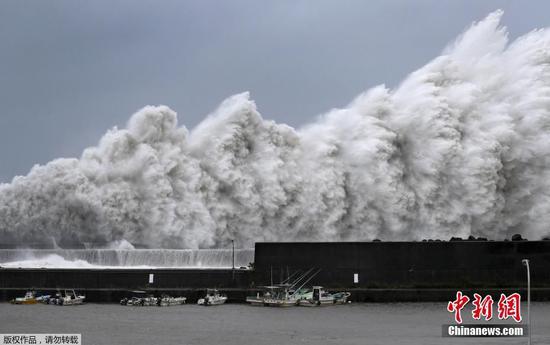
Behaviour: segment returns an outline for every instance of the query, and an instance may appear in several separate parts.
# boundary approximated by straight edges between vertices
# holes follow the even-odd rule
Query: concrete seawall
[[[23,293],[27,289],[33,288],[37,290],[53,292],[57,289],[73,288],[86,294],[90,302],[117,302],[120,298],[130,295],[132,290],[144,290],[155,294],[166,293],[174,295],[183,295],[193,301],[201,295],[206,288],[217,288],[228,294],[230,302],[242,302],[247,294],[254,294],[260,286],[276,283],[293,273],[315,268],[320,271],[307,285],[321,285],[330,290],[344,290],[352,292],[352,300],[368,302],[425,301],[447,301],[453,299],[457,289],[471,295],[475,292],[485,295],[490,294],[498,300],[500,293],[525,292],[526,284],[526,273],[520,259],[527,258],[531,260],[532,300],[550,300],[550,241],[456,241],[450,242],[354,242],[332,243],[256,243],[254,270],[236,269],[26,269],[0,268],[0,299],[7,300]]]
[[[442,242],[356,242],[322,243],[257,243],[255,251],[255,282],[260,285],[269,284],[272,275],[275,282],[294,271],[308,269],[313,267],[321,269],[319,274],[313,279],[312,283],[335,288],[394,289],[473,288],[514,288],[526,286],[526,271],[520,260],[526,258],[530,260],[532,287],[550,288],[550,241],[458,241]]]
[[[89,301],[98,302],[111,302],[132,294],[132,290],[146,291],[155,294],[167,293],[176,295],[184,295],[191,299],[196,299],[208,288],[215,288],[229,292],[232,299],[244,299],[251,274],[250,270],[211,269],[122,269],[0,269],[0,298],[8,300],[30,288],[42,291],[54,292],[58,289],[74,289],[86,294]]]

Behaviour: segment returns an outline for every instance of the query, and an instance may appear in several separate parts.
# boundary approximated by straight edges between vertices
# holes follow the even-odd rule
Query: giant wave
[[[535,240],[549,234],[550,209],[550,30],[535,30],[509,43],[505,28],[500,26],[501,10],[470,27],[438,57],[410,75],[394,90],[378,85],[357,97],[347,108],[331,110],[300,130],[262,118],[247,92],[230,97],[191,132],[179,125],[176,113],[166,106],[147,106],[133,115],[124,129],[113,128],[105,134],[96,147],[87,148],[79,159],[57,159],[43,166],[34,166],[28,175],[15,177],[11,183],[0,185],[0,242],[20,244],[53,241],[67,247],[78,247],[84,243],[126,241],[151,247],[172,248],[200,248],[227,247],[232,239],[241,247],[250,247],[254,241],[325,240],[403,240],[476,236],[501,239],[517,232]]]

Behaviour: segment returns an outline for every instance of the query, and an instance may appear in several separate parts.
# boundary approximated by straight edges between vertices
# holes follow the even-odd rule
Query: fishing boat
[[[56,305],[60,303],[61,303],[62,296],[61,298],[61,292],[59,291],[57,291],[54,296],[50,296],[48,300],[44,301],[47,304],[51,304]]]
[[[120,305],[127,306],[140,305],[141,301],[141,299],[137,297],[133,297],[129,298],[127,297],[125,297],[120,300]]]
[[[155,306],[159,305],[159,300],[155,297],[151,295],[150,296],[140,297],[123,298],[120,302],[121,305],[132,306]]]
[[[246,302],[254,306],[291,306],[295,304],[298,298],[294,298],[293,293],[289,288],[291,286],[282,284],[284,285],[262,286],[262,292],[257,292],[256,296],[246,296]]]
[[[349,302],[348,299],[351,294],[350,292],[339,292],[333,294],[335,304],[345,304]]]
[[[197,303],[199,305],[209,306],[212,305],[219,305],[224,304],[227,300],[227,296],[220,294],[218,290],[216,289],[207,289],[207,292],[205,297],[198,300]]]
[[[81,295],[77,295],[74,290],[70,289],[72,290],[64,290],[64,294],[60,296],[56,304],[64,306],[75,305],[79,305],[83,304],[85,300],[85,296]]]
[[[127,297],[121,299],[120,304],[127,306],[155,306],[160,305],[157,298],[151,294],[149,294],[145,291],[137,290],[131,291],[133,296],[129,298]]]
[[[269,286],[265,286],[261,288],[265,291],[261,292],[257,292],[256,296],[247,296],[246,298],[246,302],[252,305],[257,306],[264,306],[264,300],[271,297],[271,289],[274,287]]]
[[[298,271],[289,276],[279,284],[275,285],[273,283],[269,286],[263,286],[263,293],[258,292],[256,296],[250,296],[246,298],[246,301],[252,305],[261,306],[259,305],[274,307],[288,307],[297,305],[304,292],[303,287],[315,276],[320,272],[320,269],[316,271],[312,268],[303,273]]]
[[[157,299],[157,305],[162,306],[166,306],[181,305],[186,303],[186,297],[172,297],[167,295],[163,295]]]
[[[298,305],[303,306],[312,306],[331,305],[335,303],[335,299],[333,295],[324,290],[322,286],[313,286],[312,291],[305,293],[301,295],[298,301]]]
[[[13,304],[36,304],[40,301],[36,298],[34,291],[27,291],[24,297],[18,297],[10,301]]]
[[[291,284],[281,284],[279,285],[266,287],[270,290],[269,296],[264,296],[263,301],[263,306],[276,307],[288,307],[295,306],[298,301],[298,297],[291,289]]]

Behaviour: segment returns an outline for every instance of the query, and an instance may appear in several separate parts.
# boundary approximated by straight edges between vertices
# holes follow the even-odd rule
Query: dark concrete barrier
[[[207,288],[217,288],[228,294],[231,300],[244,300],[249,283],[250,270],[214,269],[74,269],[0,269],[0,300],[7,300],[23,294],[27,289],[33,289],[45,292],[54,292],[58,289],[73,289],[86,294],[88,300],[94,302],[113,302],[132,295],[131,290],[143,290],[158,295],[165,293],[176,295],[183,295],[194,301],[201,296]],[[152,283],[148,280],[152,274]]]
[[[256,243],[254,270],[206,269],[0,269],[0,299],[6,300],[22,294],[29,288],[53,292],[57,289],[71,288],[86,293],[90,302],[113,302],[131,294],[130,290],[144,290],[156,294],[166,293],[187,296],[191,302],[199,297],[206,288],[217,288],[228,294],[230,301],[244,301],[246,294],[255,294],[255,287],[279,282],[294,272],[317,268],[321,271],[306,286],[321,285],[330,290],[347,290],[352,292],[352,300],[370,302],[413,301],[447,301],[452,299],[457,290],[493,295],[498,300],[499,293],[524,292],[526,285],[526,269],[521,263],[522,258],[531,259],[532,300],[550,300],[550,241],[454,241],[450,242],[351,242],[329,243]],[[153,282],[149,284],[149,274],[154,274]],[[354,282],[355,273],[358,279]]]
[[[248,288],[250,271],[246,270],[216,269],[0,269],[0,288],[27,288],[54,289],[58,288],[91,289],[172,289],[191,288],[196,289],[215,288]],[[149,275],[153,274],[153,282],[149,282]]]
[[[322,285],[329,288],[394,289],[449,288],[489,288],[524,287],[526,283],[526,270],[521,261],[524,257],[531,261],[531,278],[533,287],[550,287],[550,241],[457,241],[445,242],[431,241],[429,242],[350,242],[328,243],[257,243],[255,249],[255,273],[253,281],[255,285],[269,285],[271,281],[278,282],[298,270],[305,270],[313,267],[322,269],[310,283]],[[354,282],[355,273],[358,281]]]

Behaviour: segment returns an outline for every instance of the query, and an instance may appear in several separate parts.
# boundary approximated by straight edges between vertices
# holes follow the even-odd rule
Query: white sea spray
[[[169,248],[197,248],[226,247],[234,238],[239,247],[250,247],[254,241],[314,240],[319,241],[358,240],[411,240],[475,236],[502,239],[518,232],[533,240],[549,235],[550,213],[550,32],[546,29],[533,31],[509,43],[506,30],[499,25],[502,12],[498,10],[465,31],[443,54],[410,75],[394,91],[380,85],[358,96],[347,108],[332,110],[299,130],[263,119],[247,92],[232,96],[192,131],[178,125],[177,114],[166,106],[147,106],[133,115],[125,129],[114,128],[102,137],[98,145],[85,150],[79,159],[57,159],[45,165],[33,167],[28,175],[14,178],[11,183],[0,185],[0,242],[13,243],[41,242],[71,245],[92,242],[115,242]]]

